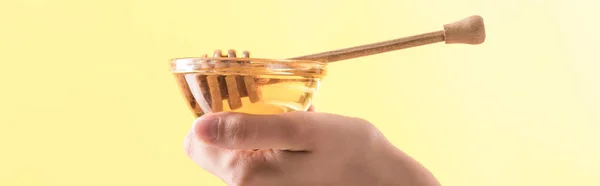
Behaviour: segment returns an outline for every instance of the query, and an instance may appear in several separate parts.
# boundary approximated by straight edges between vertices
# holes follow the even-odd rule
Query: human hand
[[[254,115],[226,112],[205,115],[197,120],[186,138],[184,147],[188,156],[198,165],[231,186],[378,186],[429,186],[440,185],[431,173],[410,157],[393,146],[370,122],[360,119],[325,113],[309,112],[293,112],[277,115]]]

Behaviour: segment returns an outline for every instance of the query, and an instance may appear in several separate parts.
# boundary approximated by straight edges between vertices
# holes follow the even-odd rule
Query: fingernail
[[[202,118],[198,120],[195,123],[195,129],[196,135],[205,140],[211,141],[216,139],[218,136],[218,127],[220,122],[220,118],[216,117],[210,117],[206,118]]]

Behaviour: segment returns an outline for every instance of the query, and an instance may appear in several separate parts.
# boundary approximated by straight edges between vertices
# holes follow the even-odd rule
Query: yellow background
[[[441,29],[441,25],[474,14],[482,15],[487,25],[488,40],[481,46],[448,45],[439,44],[367,57],[330,65],[330,72],[315,102],[317,110],[365,118],[376,124],[394,143],[426,165],[445,185],[454,186],[568,186],[600,185],[600,134],[600,74],[598,12],[598,0],[504,0],[463,0],[443,1],[421,0],[330,1],[314,0],[292,1],[273,0],[237,1],[176,0],[172,1],[130,0],[77,1],[72,0],[2,0],[0,6],[0,186],[36,185],[43,186],[99,185],[223,185],[219,180],[200,169],[183,154],[182,141],[193,119],[168,69],[167,60],[175,57],[198,56],[216,49],[250,50],[255,57],[283,58],[391,39]]]

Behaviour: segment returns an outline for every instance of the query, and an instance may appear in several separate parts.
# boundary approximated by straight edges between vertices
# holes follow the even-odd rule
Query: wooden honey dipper
[[[483,20],[481,16],[475,15],[454,22],[443,25],[443,30],[436,31],[402,38],[337,50],[290,58],[292,60],[306,60],[317,61],[327,63],[367,56],[387,52],[408,48],[442,42],[449,44],[466,44],[475,45],[483,43],[486,37],[485,29]],[[234,75],[221,76],[217,75],[207,75],[205,80],[206,84],[202,89],[207,90],[210,95],[210,106],[212,111],[220,111],[223,107],[223,100],[227,99],[231,110],[242,107],[241,97],[248,97],[252,103],[260,101],[261,97],[260,89],[256,86],[254,77],[250,76],[245,77]],[[228,50],[227,55],[223,55],[221,50],[215,50],[213,57],[218,58],[236,58],[236,50]],[[215,62],[214,67],[227,67],[221,62]],[[241,58],[249,58],[249,52],[244,51]],[[229,63],[230,66],[239,65],[236,63]],[[277,83],[275,82],[269,82],[266,84]],[[207,57],[206,53],[203,57]]]

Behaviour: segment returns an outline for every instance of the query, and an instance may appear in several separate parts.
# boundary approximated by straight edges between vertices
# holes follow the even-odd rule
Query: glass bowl
[[[199,117],[205,114],[210,113],[231,111],[252,114],[276,114],[294,111],[306,111],[309,107],[320,86],[321,81],[326,75],[326,64],[321,62],[302,60],[291,60],[248,58],[213,58],[209,57],[201,58],[179,58],[171,60],[170,67],[180,89],[195,117]]]

